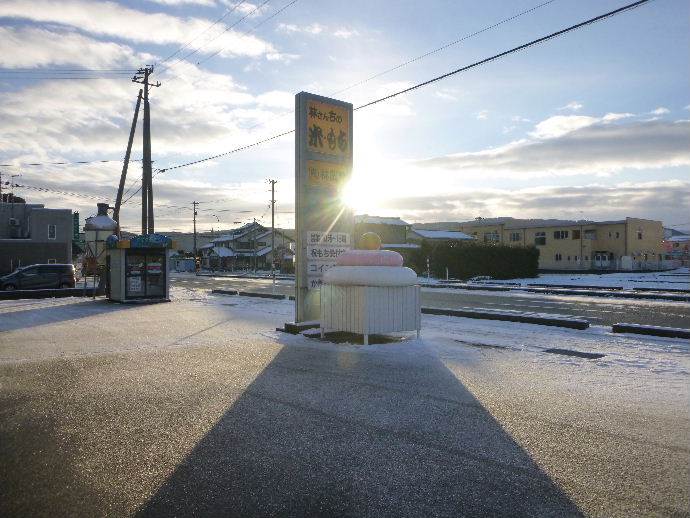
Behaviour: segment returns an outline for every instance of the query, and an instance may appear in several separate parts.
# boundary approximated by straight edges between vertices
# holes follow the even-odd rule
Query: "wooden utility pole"
[[[126,179],[133,141],[142,97],[142,88],[139,91],[130,132],[126,151],[118,190],[116,200],[113,216],[113,218],[118,224],[118,236],[119,234],[119,216]]]
[[[192,202],[193,208],[193,246],[195,261],[197,257],[197,232],[196,225],[197,207],[199,204],[199,202],[195,201]]]
[[[270,179],[269,182],[271,185],[271,252],[271,273],[273,281],[273,285],[275,285],[275,185],[277,180]]]
[[[154,222],[153,203],[152,180],[151,143],[150,124],[150,108],[148,95],[150,86],[156,87],[160,87],[160,82],[155,83],[149,83],[149,77],[153,72],[153,66],[150,65],[138,70],[132,81],[144,85],[144,110],[143,133],[142,193],[142,234],[147,234],[154,233]]]

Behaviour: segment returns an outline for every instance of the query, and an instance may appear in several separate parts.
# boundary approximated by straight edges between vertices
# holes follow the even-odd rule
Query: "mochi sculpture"
[[[409,268],[403,266],[403,258],[398,252],[387,250],[380,250],[381,242],[380,237],[373,233],[366,233],[360,240],[361,246],[366,249],[350,250],[340,255],[337,260],[337,264],[325,273],[321,290],[321,335],[324,336],[326,331],[347,331],[364,335],[364,345],[368,345],[368,335],[374,333],[390,333],[416,330],[419,338],[421,323],[420,290],[416,273]]]

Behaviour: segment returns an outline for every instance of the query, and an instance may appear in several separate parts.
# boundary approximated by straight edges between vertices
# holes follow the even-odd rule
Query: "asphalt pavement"
[[[554,360],[554,356],[496,348],[482,348],[451,339],[360,347],[330,344],[275,332],[273,327],[291,313],[289,302],[216,296],[211,303],[197,290],[185,300],[164,304],[127,306],[91,300],[3,301],[0,311],[0,516],[347,516],[377,517],[539,516],[687,516],[689,506],[687,380],[680,372],[629,370],[627,364],[597,364],[583,359]],[[425,325],[442,324],[443,317],[429,317]],[[579,336],[583,331],[560,331],[559,336]]]
[[[678,302],[617,299],[601,297],[554,295],[513,292],[484,292],[457,290],[422,289],[422,303],[424,307],[457,309],[466,308],[484,308],[496,310],[541,313],[587,319],[591,324],[609,326],[620,322],[645,325],[682,328],[690,328],[690,303]],[[230,278],[184,275],[173,277],[173,284],[193,288],[222,288],[288,295],[294,295],[294,282],[290,280],[276,280],[275,289],[270,279],[252,279]]]

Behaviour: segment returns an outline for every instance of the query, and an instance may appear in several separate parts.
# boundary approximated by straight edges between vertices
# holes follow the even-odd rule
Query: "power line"
[[[115,78],[111,76],[109,77],[85,76],[42,76],[13,76],[9,77],[0,77],[0,81],[13,80],[25,80],[29,79],[34,80],[38,79],[45,80],[95,80],[110,79]],[[122,74],[123,79],[131,74],[127,73],[128,74]]]
[[[176,51],[164,59],[159,63],[163,63],[170,59],[190,45],[194,41],[207,32],[213,27],[233,12],[241,5],[245,2],[243,1],[236,4],[231,8],[226,10],[226,12],[222,16],[217,19],[205,29],[190,40],[181,47]]]
[[[256,146],[292,133],[296,130],[293,129],[267,138],[248,145],[242,146],[229,151],[212,156],[186,163],[168,167],[159,170],[160,173],[193,165],[225,156]]]
[[[68,191],[64,191],[45,187],[41,187],[33,185],[21,184],[16,184],[16,183],[12,185],[13,187],[22,188],[44,192],[48,192],[52,193],[61,194],[65,196],[73,197],[86,198],[111,201],[110,199],[104,196],[100,196],[87,194],[83,193],[76,193]]]
[[[552,3],[557,0],[549,0],[531,8],[518,13],[493,24],[461,37],[453,41],[410,59],[404,62],[352,84],[329,95],[332,96],[339,94],[366,83],[370,81],[423,59],[471,38],[498,27],[504,24]]]
[[[329,96],[334,96],[362,85],[382,76],[416,62],[471,38],[493,29],[554,2],[555,0],[549,0],[521,12],[459,38],[418,56],[412,58],[395,66],[356,82],[340,90],[330,93]],[[247,128],[249,131],[265,123],[261,121]],[[278,117],[279,120],[289,115],[294,115],[294,112],[288,112]]]
[[[353,110],[359,110],[386,101],[403,94],[420,88],[485,64],[560,36],[611,17],[636,8],[652,0],[640,0],[560,30],[484,59],[433,78],[410,87],[358,106]],[[242,151],[293,133],[295,129],[292,129],[235,149],[200,159],[160,169],[159,172],[164,172],[186,167],[232,154]]]
[[[114,158],[109,160],[102,160],[80,161],[75,161],[71,162],[67,161],[55,162],[44,162],[22,163],[20,165],[14,164],[0,164],[0,167],[12,167],[17,168],[31,166],[63,165],[82,165],[86,164],[107,163],[116,162],[121,163],[124,159],[115,160]],[[130,159],[129,162],[133,162],[142,161],[142,159]]]
[[[197,53],[201,49],[212,42],[216,40],[221,36],[236,26],[267,4],[271,0],[263,0],[265,1],[239,19],[227,27],[222,31],[195,49],[181,57],[169,66],[164,66],[161,72],[168,70],[176,66],[181,62],[185,60],[189,57]],[[212,55],[217,55],[222,49],[219,50]]]
[[[499,59],[507,55],[523,50],[581,28],[603,20],[629,10],[631,10],[651,1],[649,0],[640,0],[630,4],[563,29],[500,53],[449,72],[402,90],[356,107],[355,110],[362,109],[379,103],[428,85],[454,75]]]
[[[251,29],[243,33],[240,37],[245,37],[259,28],[260,26],[269,21],[297,2],[299,0],[292,0],[286,4],[271,15],[264,19]],[[224,49],[220,49],[205,58],[197,62],[197,66],[202,64],[211,59],[220,53]],[[260,7],[269,2],[266,0]]]

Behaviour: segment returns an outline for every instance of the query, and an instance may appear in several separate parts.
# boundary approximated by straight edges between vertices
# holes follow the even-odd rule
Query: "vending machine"
[[[174,243],[169,237],[159,234],[149,234],[134,237],[130,239],[117,239],[115,235],[110,237],[107,243],[108,253],[107,257],[108,277],[107,295],[110,300],[120,302],[152,302],[169,301],[169,282],[170,258]]]

